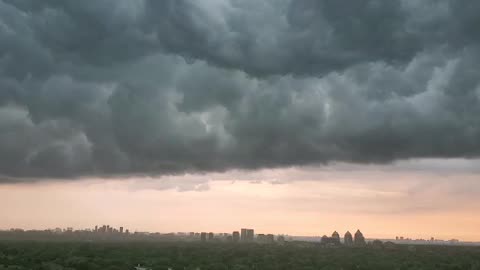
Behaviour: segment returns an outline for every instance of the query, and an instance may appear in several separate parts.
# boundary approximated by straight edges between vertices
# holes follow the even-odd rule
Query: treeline
[[[361,248],[349,248],[345,247],[327,248],[312,244],[300,243],[287,243],[283,245],[235,244],[172,243],[130,242],[110,243],[104,242],[96,243],[68,242],[53,242],[1,241],[0,246],[0,270],[9,269],[26,270],[75,269],[79,270],[116,269],[128,270],[139,264],[152,269],[195,270],[232,270],[251,269],[266,270],[273,269],[304,270],[323,269],[328,270],[369,269],[389,270],[396,269],[410,269],[435,270],[442,269],[461,270],[480,269],[480,248],[474,247],[418,246],[414,248],[407,246],[399,246],[384,248],[377,246],[369,246]]]

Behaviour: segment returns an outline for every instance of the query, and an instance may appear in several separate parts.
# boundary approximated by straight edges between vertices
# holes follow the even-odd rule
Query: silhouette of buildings
[[[281,245],[286,241],[293,241],[303,242],[318,241],[318,237],[293,237],[269,234],[261,234],[255,235],[253,229],[244,228],[239,231],[233,231],[232,233],[194,232],[159,233],[141,232],[137,231],[130,233],[130,231],[123,226],[115,228],[109,225],[97,225],[88,229],[75,230],[71,228],[64,229],[60,228],[44,230],[40,231],[36,230],[25,231],[21,229],[12,229],[8,231],[4,231],[0,230],[0,238],[11,239],[29,239],[33,240],[40,239],[72,239],[92,241],[126,241],[137,240],[160,241],[185,241],[189,242],[194,241],[217,243],[223,242],[236,243],[240,242],[245,243],[273,244],[274,243]],[[349,232],[345,232],[343,242],[340,234],[336,231],[329,236],[323,236],[321,240],[321,245],[327,247],[337,247],[343,243],[347,246],[362,246],[366,245],[366,239],[358,229],[354,236]],[[422,243],[443,244],[458,244],[458,240],[445,241],[441,240],[420,240],[410,240],[411,244]],[[378,243],[368,242],[368,247],[382,247]]]
[[[253,242],[254,238],[254,231],[253,229],[249,229],[248,231],[247,229],[247,241]]]
[[[115,228],[110,226],[111,225],[102,225],[100,228],[97,224],[92,231],[92,232],[100,234],[124,234],[124,231],[127,235],[129,233],[128,228],[126,231],[123,226],[118,229]]]
[[[57,228],[42,230],[25,230],[18,228],[13,228],[9,230],[0,230],[0,240],[58,240],[113,241],[127,241],[136,240],[159,241],[199,241],[206,242],[208,241],[237,243],[241,241],[247,243],[255,242],[254,229],[242,229],[241,233],[235,230],[232,234],[224,233],[213,234],[205,232],[201,233],[195,232],[160,233],[140,232],[136,231],[132,233],[124,227],[115,228],[108,225],[97,225],[89,229]],[[346,246],[368,246],[374,248],[395,249],[397,244],[422,245],[478,245],[478,242],[461,242],[457,239],[445,240],[432,238],[426,239],[412,239],[407,237],[399,236],[390,241],[384,242],[382,246],[380,241],[369,241],[367,245],[364,235],[358,229],[354,236],[349,232],[345,232],[343,241],[338,232],[334,232],[330,237],[324,236],[321,240],[322,246],[335,247],[343,242]],[[290,241],[317,241],[319,237],[293,237],[278,235],[275,240],[274,234],[258,234],[255,241],[263,244],[272,243],[284,244],[285,240]]]
[[[363,235],[360,231],[361,230],[357,230],[357,231],[354,236],[354,244],[357,246],[361,246],[366,245],[365,239]]]
[[[331,237],[333,241],[339,244],[340,244],[340,237],[338,232],[336,231],[333,232]]]
[[[239,242],[240,238],[240,233],[238,231],[234,231],[232,235],[232,241],[236,243]]]
[[[254,238],[254,231],[255,230],[251,229],[242,228],[240,238],[242,242],[253,242]]]
[[[340,237],[338,233],[339,232],[334,231],[331,237],[327,237],[325,234],[321,239],[321,244],[326,245],[340,245]]]
[[[360,230],[357,230],[353,238],[352,235],[348,230],[345,234],[343,242],[345,246],[353,246],[351,245],[361,246],[366,245],[366,242],[364,237]],[[325,235],[321,238],[321,244],[325,246],[337,246],[341,244],[340,234],[336,231],[334,231],[331,236],[332,237],[329,237]]]
[[[265,243],[266,241],[266,235],[264,234],[258,234],[257,237],[257,242],[261,243]]]
[[[272,234],[258,234],[256,238],[256,242],[264,244],[271,244],[275,242],[275,236]]]
[[[267,243],[274,243],[275,239],[274,240],[274,235],[272,234],[267,234],[266,239]]]
[[[352,234],[348,231],[347,231],[344,236],[344,245],[348,246],[352,246],[353,244],[353,239]]]
[[[247,229],[243,228],[242,228],[240,232],[240,239],[242,242],[245,241],[247,232]]]

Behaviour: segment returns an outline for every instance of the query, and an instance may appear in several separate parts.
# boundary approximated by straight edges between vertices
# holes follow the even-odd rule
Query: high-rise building
[[[253,242],[254,240],[254,231],[255,230],[251,229],[242,228],[241,230],[241,234],[240,238],[242,242]]]
[[[94,231],[96,234],[98,231],[98,225],[96,225]]]
[[[119,231],[122,235],[124,230],[124,229],[125,228],[121,227],[120,226]]]
[[[247,232],[247,241],[252,242],[254,241],[254,230],[252,229],[248,229]]]
[[[332,237],[332,242],[337,243],[335,244],[340,244],[340,237],[338,232],[336,231],[335,230],[332,234],[331,239]]]
[[[350,246],[353,245],[353,239],[352,234],[348,231],[347,231],[344,236],[344,243],[346,246]]]
[[[354,244],[358,246],[362,246],[366,244],[365,239],[363,235],[360,231],[361,230],[357,230],[357,231],[354,236]]]
[[[205,232],[201,232],[200,237],[200,238],[202,242],[206,242],[207,238],[207,233]]]
[[[247,230],[249,229],[242,228],[241,231],[240,239],[242,242],[246,241]]]
[[[212,232],[211,231],[208,235],[208,240],[211,241],[214,239],[214,233]]]
[[[234,231],[232,235],[232,241],[236,243],[237,242],[239,242],[240,238],[240,233],[238,231]]]

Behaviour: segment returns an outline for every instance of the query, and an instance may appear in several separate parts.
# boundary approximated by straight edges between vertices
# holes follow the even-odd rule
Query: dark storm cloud
[[[232,0],[190,1],[107,0],[93,1],[52,0],[2,0],[0,6],[0,173],[6,183],[21,178],[64,178],[142,174],[154,175],[235,169],[248,169],[324,163],[339,161],[362,163],[382,163],[411,158],[478,157],[480,153],[480,56],[477,12],[480,8],[474,1],[391,1],[367,0],[345,3],[329,0],[236,1]]]

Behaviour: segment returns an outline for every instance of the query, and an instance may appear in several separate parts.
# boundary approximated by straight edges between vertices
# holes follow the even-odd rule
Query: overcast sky
[[[245,224],[278,233],[284,231],[299,234],[323,234],[334,228],[355,230],[362,225],[373,235],[396,235],[401,222],[419,225],[407,232],[428,237],[432,234],[480,240],[480,235],[476,233],[480,220],[471,216],[480,210],[480,107],[480,2],[444,0],[362,0],[345,2],[333,0],[82,0],[0,0],[0,195],[0,205],[10,204],[9,210],[0,212],[0,227],[87,226],[108,222],[127,222],[141,230],[195,230],[204,215],[194,215],[200,206],[212,220],[205,224],[218,231],[235,229]],[[173,214],[170,219],[150,218],[156,212]]]

